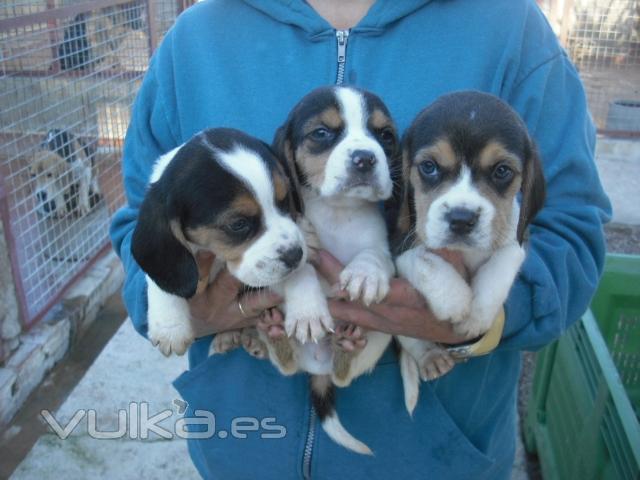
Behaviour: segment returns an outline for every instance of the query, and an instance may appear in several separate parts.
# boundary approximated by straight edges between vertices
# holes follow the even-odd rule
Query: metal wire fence
[[[600,131],[606,134],[626,136],[640,136],[640,0],[540,0],[539,2],[555,29],[567,51],[578,68],[586,88],[590,109]]]
[[[183,1],[125,0],[15,0],[0,6],[0,212],[5,226],[23,321],[29,327],[59,298],[61,293],[108,245],[108,227],[111,214],[124,203],[120,171],[121,150],[132,103],[148,64],[151,51],[185,5]]]

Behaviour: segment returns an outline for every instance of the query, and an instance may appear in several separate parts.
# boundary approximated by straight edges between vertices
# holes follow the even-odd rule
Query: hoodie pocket
[[[312,468],[312,478],[321,479],[344,478],[366,478],[370,480],[396,478],[421,478],[444,479],[493,478],[491,473],[496,465],[493,459],[477,448],[457,425],[440,402],[428,383],[422,383],[420,402],[411,418],[405,409],[401,380],[397,363],[380,363],[371,374],[360,377],[350,387],[337,390],[337,412],[343,425],[350,433],[370,447],[374,456],[363,456],[348,451],[334,443],[323,431],[319,431]]]
[[[283,377],[269,362],[254,359],[241,349],[229,353],[210,357],[176,379],[173,384],[188,405],[180,426],[189,443],[189,450],[194,463],[203,477],[215,479],[288,478],[300,468],[297,453],[302,447],[308,420],[308,395],[306,378],[301,375]]]

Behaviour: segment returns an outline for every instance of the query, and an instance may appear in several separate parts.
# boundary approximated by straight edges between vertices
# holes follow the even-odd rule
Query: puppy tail
[[[416,361],[413,358],[406,350],[401,349],[400,354],[400,368],[403,385],[405,406],[410,416],[412,416],[418,401],[420,382],[419,373]]]
[[[315,408],[324,430],[331,439],[340,445],[359,454],[374,455],[368,446],[351,435],[342,425],[335,409],[335,388],[329,375],[313,375],[311,378],[311,395],[313,407]]]

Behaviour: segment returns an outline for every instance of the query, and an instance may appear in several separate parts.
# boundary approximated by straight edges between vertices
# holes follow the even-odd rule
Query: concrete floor
[[[610,198],[613,208],[613,215],[612,222],[629,225],[640,225],[640,140],[621,140],[599,139],[596,150],[596,162],[603,185]]]
[[[37,478],[51,478],[54,470],[55,477],[69,480],[95,478],[139,479],[144,478],[178,478],[186,480],[199,478],[189,459],[185,441],[176,437],[172,440],[165,440],[152,432],[147,440],[123,438],[109,440],[92,438],[89,434],[88,410],[95,410],[97,430],[101,432],[113,432],[118,430],[118,410],[129,412],[130,405],[146,403],[150,416],[168,409],[174,414],[158,424],[173,432],[173,423],[178,417],[174,401],[181,398],[170,384],[186,367],[186,359],[182,357],[165,358],[144,339],[134,331],[131,322],[127,320],[122,325],[98,357],[68,398],[57,411],[52,412],[56,421],[64,428],[79,411],[87,411],[78,425],[64,441],[51,431],[42,435],[32,450],[11,476],[13,480],[31,480]]]

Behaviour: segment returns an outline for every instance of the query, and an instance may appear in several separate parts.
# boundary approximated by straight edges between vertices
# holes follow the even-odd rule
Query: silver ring
[[[237,302],[238,308],[239,309],[241,313],[244,318],[249,318],[249,317],[244,310],[241,303],[240,298]]]

